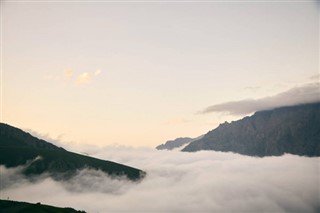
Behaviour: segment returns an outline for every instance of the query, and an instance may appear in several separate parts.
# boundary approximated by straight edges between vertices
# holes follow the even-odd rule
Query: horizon
[[[48,137],[67,145],[106,147],[116,144],[133,147],[153,147],[179,137],[197,137],[217,127],[220,123],[234,121],[258,111],[274,107],[320,101],[319,92],[319,8],[317,1],[295,2],[175,2],[92,2],[35,2],[1,1],[1,122]]]
[[[2,124],[10,126],[14,128],[17,128],[29,134],[34,137],[52,144],[56,146],[67,150],[75,153],[84,154],[89,156],[94,155],[101,149],[105,149],[109,148],[113,149],[119,147],[117,148],[122,148],[126,149],[131,148],[140,148],[144,149],[146,148],[150,150],[157,149],[158,146],[166,144],[167,142],[171,142],[177,139],[184,138],[191,138],[189,137],[178,137],[173,139],[169,139],[165,141],[161,144],[156,144],[157,147],[139,146],[132,146],[120,144],[108,144],[104,146],[100,146],[95,144],[81,144],[73,142],[68,142],[61,140],[57,137],[56,139],[51,137],[47,134],[42,134],[32,129],[21,129],[8,123],[0,122]],[[250,117],[259,112],[263,112],[277,110],[277,109],[294,107],[308,105],[320,104],[320,101],[314,101],[312,102],[300,103],[292,105],[279,106],[273,108],[256,111],[252,114],[248,116],[241,117],[240,119],[236,120],[222,122],[216,127],[204,133],[193,139],[197,138],[202,137],[211,131],[216,129],[221,125],[226,123],[231,124],[229,123],[240,121],[247,117]]]

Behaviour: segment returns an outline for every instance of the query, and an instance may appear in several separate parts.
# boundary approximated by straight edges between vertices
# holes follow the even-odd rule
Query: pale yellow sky
[[[131,146],[155,146],[175,137],[197,137],[216,127],[221,122],[239,119],[245,115],[231,115],[225,112],[198,113],[210,106],[232,101],[238,101],[246,99],[263,99],[311,83],[319,82],[319,7],[315,1],[295,2],[258,2],[250,1],[228,2],[94,2],[40,2],[23,2],[1,1],[2,16],[2,122],[22,128],[32,130],[66,142],[104,146],[111,144],[121,144]]]

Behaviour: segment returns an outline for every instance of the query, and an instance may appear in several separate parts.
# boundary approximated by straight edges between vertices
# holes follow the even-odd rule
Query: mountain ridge
[[[23,172],[27,176],[39,175],[45,173],[49,173],[54,179],[67,179],[73,176],[79,170],[87,168],[100,170],[113,177],[120,176],[125,176],[131,180],[138,180],[143,178],[146,174],[144,171],[125,165],[109,161],[99,159],[67,151],[48,142],[37,138],[17,128],[0,122],[0,165],[4,165],[9,168],[24,165],[26,166]],[[33,160],[37,158],[39,160]],[[31,163],[26,163],[31,161]]]
[[[49,212],[62,213],[85,213],[87,212],[83,211],[76,210],[70,207],[63,207],[65,208],[41,204],[42,203],[35,203],[37,204],[31,203],[18,201],[6,200],[1,200],[0,198],[0,208],[2,213],[12,213],[31,212],[35,213],[40,212],[44,213],[46,212],[51,213]]]
[[[61,147],[59,147],[42,139],[40,139],[34,136],[29,133],[18,128],[4,123],[0,123],[1,130],[0,134],[5,137],[15,139],[11,141],[5,140],[6,141],[1,141],[1,146],[15,146],[22,147],[20,146],[27,147],[42,148],[46,149],[59,150],[66,150]],[[6,142],[10,142],[7,145]]]
[[[191,152],[203,150],[228,151],[246,155],[263,157],[264,156],[280,155],[287,153],[310,156],[320,156],[320,102],[315,103],[281,107],[270,110],[258,111],[251,116],[247,116],[239,120],[230,123],[226,122],[204,135],[202,139],[190,143],[181,151]]]
[[[156,147],[154,147],[158,150],[172,150],[180,147],[180,148],[194,141],[201,139],[204,136],[202,135],[195,138],[185,137],[180,137],[173,140],[169,140],[167,141],[163,144],[161,144]]]

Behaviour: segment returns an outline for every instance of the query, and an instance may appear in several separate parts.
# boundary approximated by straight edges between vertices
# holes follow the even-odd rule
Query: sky
[[[194,153],[188,153],[176,151],[160,151],[149,148],[115,147],[109,147],[96,151],[94,156],[104,159],[108,159],[138,167],[147,172],[147,176],[140,182],[136,183],[123,179],[112,179],[102,172],[95,170],[82,170],[70,180],[58,182],[45,175],[29,182],[21,173],[24,167],[10,168],[0,166],[2,185],[1,193],[2,199],[7,199],[27,202],[53,205],[63,207],[69,207],[94,213],[99,212],[244,212],[301,212],[312,213],[319,212],[319,157],[306,157],[288,154],[281,156],[258,158],[231,153],[211,151],[201,151]]]
[[[319,101],[319,5],[314,1],[226,1],[188,1],[152,1],[119,2],[113,1],[15,1],[3,0],[1,4],[1,121],[20,128],[30,130],[47,137],[68,143],[100,147],[116,144],[137,147],[143,146],[154,147],[170,139],[181,137],[196,137],[209,131],[225,121],[237,120],[256,111],[281,106],[308,102]]]

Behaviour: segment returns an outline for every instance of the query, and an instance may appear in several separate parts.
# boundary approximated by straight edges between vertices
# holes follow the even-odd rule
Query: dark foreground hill
[[[320,156],[320,103],[314,103],[295,106],[276,108],[278,109],[257,112],[253,115],[234,122],[222,124],[214,130],[210,131],[201,139],[191,143],[181,151],[192,152],[202,150],[228,151],[252,156],[264,156],[281,155],[285,153],[308,156]]]
[[[79,170],[86,168],[88,168],[100,170],[112,176],[125,176],[132,180],[138,180],[144,177],[145,173],[141,170],[124,165],[109,161],[102,160],[70,152],[45,141],[37,138],[19,129],[0,122],[0,165],[4,165],[7,167],[14,167],[22,165],[25,165],[24,174],[30,176],[46,173],[57,179],[62,178],[68,178],[75,174]]]
[[[39,204],[41,203],[34,204],[30,203],[13,201],[7,200],[0,200],[0,212],[3,213],[85,213],[85,211],[78,211],[72,208],[60,208],[47,205]]]

